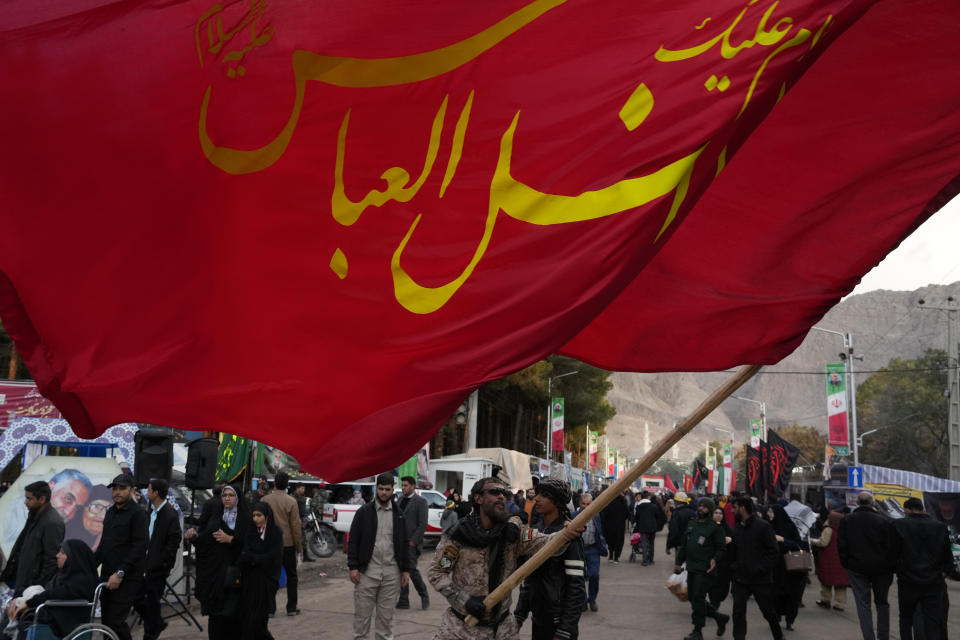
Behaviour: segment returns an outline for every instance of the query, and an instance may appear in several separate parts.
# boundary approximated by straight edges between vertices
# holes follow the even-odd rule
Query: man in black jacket
[[[947,638],[947,619],[948,597],[944,574],[957,578],[947,527],[944,523],[935,520],[925,513],[923,502],[916,498],[910,498],[903,504],[906,517],[893,521],[894,539],[894,555],[898,586],[900,640],[913,640],[914,613],[919,605],[923,631],[917,638]]]
[[[24,502],[28,511],[28,518],[11,551],[11,555],[0,577],[0,581],[14,581],[14,596],[20,596],[27,587],[34,585],[43,585],[45,577],[57,571],[57,555],[64,537],[65,525],[61,515],[50,505],[51,491],[49,483],[38,481],[26,485],[24,492]]]
[[[410,558],[410,580],[420,596],[422,609],[427,609],[430,603],[428,591],[423,579],[417,567],[417,562],[420,556],[428,519],[428,507],[425,499],[416,493],[416,480],[411,476],[406,476],[401,479],[401,486],[402,494],[398,503],[406,524]],[[397,609],[409,609],[409,584],[401,588],[400,597],[397,605]]]
[[[645,566],[654,563],[654,546],[656,532],[662,528],[666,521],[664,512],[656,502],[652,501],[648,492],[644,491],[641,495],[641,499],[636,504],[634,518],[634,532],[641,533],[642,565]],[[635,558],[631,552],[631,561]]]
[[[767,521],[756,517],[752,500],[746,497],[739,497],[733,502],[737,522],[732,531],[732,544],[736,554],[732,564],[733,578],[731,588],[733,596],[733,640],[745,640],[747,631],[746,610],[748,597],[752,594],[769,626],[775,640],[783,639],[773,593],[773,571],[776,562],[783,562],[773,528]]]
[[[532,640],[576,640],[581,611],[586,595],[584,579],[584,552],[582,540],[578,538],[569,545],[563,555],[551,557],[536,569],[522,584],[516,609],[514,613],[519,628],[529,613],[532,613]],[[536,529],[546,534],[562,531],[569,518],[567,505],[570,501],[570,492],[566,482],[549,476],[540,482],[536,491],[537,507],[544,520]]]
[[[841,563],[848,573],[856,604],[863,640],[887,640],[889,636],[889,615],[888,592],[893,580],[893,566],[892,562],[894,549],[892,523],[875,509],[873,495],[867,492],[858,494],[858,508],[843,519],[838,530],[838,551]],[[877,609],[877,621],[875,634],[870,600],[871,590]]]
[[[121,640],[131,640],[130,630],[126,620],[131,607],[143,588],[148,532],[148,515],[133,501],[134,479],[128,474],[120,474],[108,485],[112,492],[114,503],[106,512],[103,525],[102,539],[95,553],[95,562],[101,565],[101,580],[108,583],[101,597],[101,618],[103,623],[111,628]]]
[[[148,544],[147,548],[145,578],[140,596],[133,606],[143,619],[144,633],[143,640],[156,640],[167,625],[161,618],[160,601],[165,590],[166,580],[174,566],[182,537],[178,513],[167,501],[168,485],[167,480],[154,478],[149,481],[147,496],[149,505]]]
[[[354,609],[354,640],[365,640],[368,636],[371,621],[376,610],[375,634],[377,638],[392,638],[391,624],[401,587],[408,585],[411,565],[405,519],[394,499],[394,477],[390,474],[380,474],[376,480],[375,500],[358,508],[351,525],[348,544],[348,565],[351,581],[355,584]]]
[[[675,494],[674,499],[676,506],[672,513],[668,529],[666,551],[669,555],[671,549],[677,548],[682,544],[684,535],[691,519],[695,517],[696,511],[689,503],[690,499],[685,492],[680,491]]]

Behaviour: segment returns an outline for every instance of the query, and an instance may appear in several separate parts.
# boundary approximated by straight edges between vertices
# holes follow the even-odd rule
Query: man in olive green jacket
[[[705,598],[711,586],[716,569],[725,554],[726,544],[723,531],[712,518],[715,505],[711,498],[702,498],[699,502],[696,518],[690,520],[677,551],[675,573],[680,573],[682,569],[681,565],[686,561],[688,597],[692,607],[693,632],[684,638],[687,640],[702,640],[702,630],[707,616],[714,618],[718,625],[717,636],[722,635],[730,616],[718,612]]]

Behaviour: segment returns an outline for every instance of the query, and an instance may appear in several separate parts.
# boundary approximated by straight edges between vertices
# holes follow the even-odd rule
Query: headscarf
[[[782,536],[785,540],[791,540],[797,543],[800,541],[800,536],[795,524],[786,512],[783,506],[776,504],[768,506],[774,513],[772,524],[776,535]]]
[[[275,521],[271,507],[266,503],[261,501],[254,504],[251,513],[255,511],[261,513],[266,516],[266,520],[263,531],[258,528],[251,518],[251,530],[250,534],[252,540],[261,541],[268,547],[273,540],[278,538],[282,540],[282,533]]]
[[[92,600],[98,581],[98,577],[94,555],[87,544],[80,540],[74,539],[68,539],[63,542],[61,546],[67,558],[63,566],[54,577],[51,589],[56,588],[58,592],[58,598],[71,598],[87,600]]]
[[[236,499],[236,504],[232,509],[228,510],[224,507],[222,515],[222,521],[230,528],[235,530],[239,511],[240,498],[236,488],[228,484],[222,487],[221,494],[221,501],[224,493],[228,492],[232,492]]]
[[[844,517],[844,515],[837,511],[831,511],[828,516],[827,521],[827,526],[836,531]]]

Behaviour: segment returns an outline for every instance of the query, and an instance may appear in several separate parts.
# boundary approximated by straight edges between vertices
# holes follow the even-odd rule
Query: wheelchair
[[[90,607],[90,622],[79,625],[60,640],[120,640],[115,632],[105,625],[93,621],[96,617],[101,594],[107,583],[97,584],[92,602],[79,600],[49,600],[37,606],[34,615],[34,622],[27,632],[27,639],[32,640],[53,640],[54,636],[48,625],[38,622],[42,610],[47,607],[61,608],[66,607]]]

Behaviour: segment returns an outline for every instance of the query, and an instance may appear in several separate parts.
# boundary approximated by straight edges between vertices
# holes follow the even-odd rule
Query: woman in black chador
[[[201,604],[201,613],[208,616],[208,635],[210,640],[236,640],[241,636],[243,620],[240,607],[241,594],[240,568],[238,563],[250,525],[250,516],[245,502],[239,498],[237,490],[232,485],[224,485],[221,491],[220,503],[208,512],[206,521],[202,516],[197,530],[189,529],[184,536],[196,546],[197,556],[196,594]]]
[[[21,637],[26,637],[27,628],[34,623],[34,610],[42,603],[52,600],[75,600],[92,601],[98,581],[98,576],[93,554],[89,547],[81,540],[70,539],[64,541],[57,555],[58,570],[44,585],[44,591],[30,598],[16,613],[20,625]],[[62,638],[78,626],[90,621],[90,609],[86,607],[48,607],[42,610],[36,623],[49,625],[56,636]]]
[[[240,640],[273,640],[268,628],[268,615],[274,613],[276,592],[281,571],[283,545],[282,532],[275,523],[270,506],[262,502],[254,504],[252,511],[252,522],[248,531],[240,559],[243,577],[242,598],[244,624]]]

